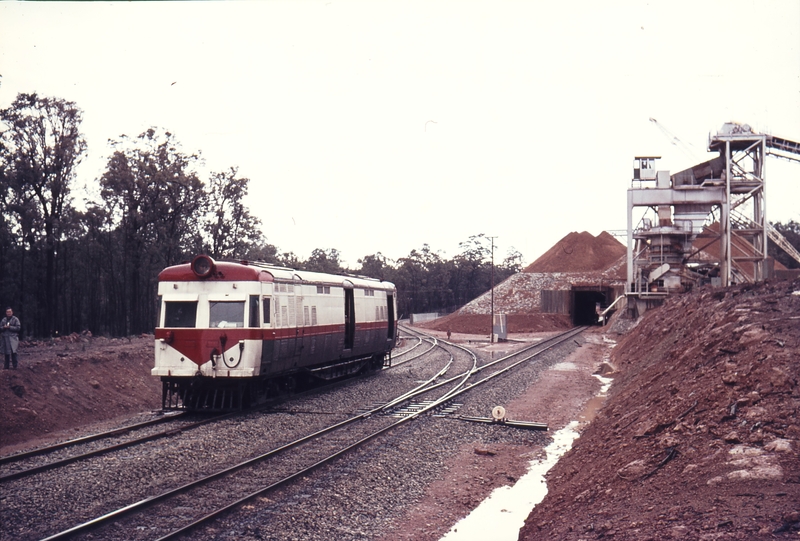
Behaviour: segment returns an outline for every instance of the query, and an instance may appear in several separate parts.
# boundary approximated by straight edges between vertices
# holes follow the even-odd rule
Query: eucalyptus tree
[[[244,199],[248,192],[249,178],[238,177],[238,168],[232,166],[229,170],[211,174],[208,184],[205,211],[201,226],[207,237],[207,253],[215,258],[229,258],[242,259],[263,244],[263,235],[260,229],[261,221],[252,215],[244,203]]]
[[[120,247],[120,280],[124,297],[119,316],[124,320],[124,328],[117,331],[127,333],[152,329],[155,311],[152,300],[155,296],[156,279],[160,268],[180,262],[201,247],[199,222],[208,196],[197,173],[200,158],[199,154],[185,154],[172,133],[151,127],[133,140],[124,135],[111,143],[114,151],[100,180],[102,197],[108,207],[115,225]]]
[[[42,97],[35,93],[20,93],[8,108],[0,110],[0,119],[3,125],[0,135],[0,167],[5,221],[10,225],[11,215],[16,215],[13,219],[20,238],[44,254],[44,269],[43,286],[35,289],[37,313],[34,319],[38,333],[55,332],[59,306],[56,284],[57,249],[63,233],[65,219],[71,211],[71,185],[75,177],[76,169],[86,150],[86,142],[80,131],[82,112],[75,103],[58,98]],[[23,293],[27,287],[23,280],[27,273],[23,262],[20,267],[19,290]],[[19,255],[24,258],[24,249]]]
[[[306,270],[316,272],[330,273],[334,274],[343,272],[343,268],[341,262],[340,252],[335,249],[323,249],[317,248],[312,251],[311,255],[301,266]]]
[[[78,222],[81,226],[80,263],[84,270],[84,282],[89,286],[83,288],[82,298],[85,302],[82,321],[83,327],[95,333],[106,334],[113,333],[119,326],[114,324],[113,315],[122,312],[118,308],[122,303],[125,294],[119,289],[121,283],[115,278],[120,275],[119,237],[113,229],[110,211],[99,204],[91,203],[86,210],[80,213]]]
[[[461,252],[453,260],[455,269],[451,279],[451,286],[455,294],[455,300],[457,304],[464,304],[491,288],[492,262],[491,239],[484,234],[470,236],[468,240],[460,243]]]
[[[263,241],[258,244],[250,246],[243,259],[277,265],[282,265],[282,260],[279,254],[279,249],[275,246],[269,243]]]
[[[500,266],[501,280],[506,278],[521,271],[523,267],[523,263],[524,259],[522,254],[512,246],[507,253],[505,258]]]
[[[450,291],[447,283],[449,279],[448,265],[442,259],[440,255],[432,250],[428,244],[424,244],[420,250],[413,249],[409,255],[397,261],[397,268],[393,280],[398,290],[398,309],[401,314],[405,314],[434,311],[445,307],[440,296]]]
[[[278,259],[278,264],[286,267],[296,269],[303,268],[303,261],[292,251],[288,251],[281,254]]]
[[[392,269],[388,260],[380,251],[375,254],[369,255],[357,260],[360,267],[356,272],[361,275],[381,280],[393,281],[389,275],[393,274]]]

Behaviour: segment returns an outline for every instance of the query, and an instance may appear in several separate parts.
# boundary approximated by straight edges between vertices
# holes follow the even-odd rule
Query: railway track
[[[214,422],[218,422],[242,414],[237,411],[221,415],[216,415],[195,421],[185,419],[190,416],[188,412],[166,413],[161,417],[93,434],[11,455],[0,457],[0,483],[23,478],[107,453],[113,452],[158,439],[174,436],[186,431]],[[435,347],[435,341],[419,339],[414,346],[401,352],[397,356],[413,353],[415,348],[426,343],[433,343],[432,347],[412,356],[408,356],[394,366],[418,359]],[[159,431],[147,431],[144,435],[133,438],[124,438],[133,433],[167,423],[181,422],[178,426]],[[326,392],[346,382],[333,383],[315,388],[305,393],[298,393],[294,396],[303,396],[308,393]],[[270,401],[256,409],[266,409],[277,403],[280,399]],[[88,447],[85,451],[67,454],[67,450]],[[120,440],[104,446],[99,442],[113,439]],[[43,459],[49,456],[51,460]],[[391,369],[392,365],[384,368]]]
[[[130,519],[122,518],[135,513],[145,513],[144,522],[152,523],[152,517],[164,513],[156,509],[150,510],[164,501],[169,501],[168,508],[185,508],[191,503],[182,503],[186,498],[190,502],[198,498],[203,499],[209,496],[197,496],[195,492],[210,491],[217,495],[220,491],[229,492],[231,484],[240,487],[269,482],[257,472],[266,470],[266,478],[274,477],[274,472],[282,467],[275,463],[286,456],[288,451],[315,442],[323,447],[345,447],[333,456],[339,456],[347,450],[370,440],[397,423],[391,417],[377,415],[403,400],[412,398],[447,372],[452,363],[452,356],[450,361],[427,381],[417,387],[416,391],[407,392],[387,402],[273,449],[267,452],[175,488],[144,499],[53,535],[46,539],[69,539],[116,521],[118,532],[104,530],[100,533],[104,539],[116,538],[127,539],[130,531],[136,530],[138,526],[130,524]],[[267,485],[273,489],[287,483],[292,479],[329,461],[334,457],[323,457],[295,473]],[[345,429],[351,430],[350,436],[335,435],[339,442],[330,444],[332,435]],[[321,454],[304,448],[303,457],[307,460]],[[242,477],[239,471],[248,468],[248,475]],[[353,429],[349,427],[362,421],[363,426]],[[296,454],[289,457],[288,462],[296,461]],[[270,460],[268,468],[262,465],[266,460]],[[375,425],[380,425],[376,432]],[[238,478],[234,482],[231,477]]]
[[[136,445],[167,437],[238,414],[235,412],[230,414],[220,415],[198,421],[186,422],[187,413],[180,413],[87,436],[5,457],[0,460],[0,464],[5,465],[4,471],[0,475],[0,483],[22,478],[70,464],[77,461],[124,449]],[[123,438],[130,433],[166,423],[181,422],[178,426],[159,431],[151,432],[136,438],[127,439]],[[87,445],[92,449],[64,456],[66,450],[76,448]],[[123,440],[109,445],[95,445],[107,439],[121,439]],[[45,456],[58,455],[47,461],[39,460]]]
[[[128,538],[127,533],[141,530],[143,522],[160,539],[171,539],[181,537],[241,505],[287,485],[332,462],[386,433],[442,407],[453,399],[511,371],[515,368],[574,336],[584,329],[578,329],[541,342],[479,367],[477,357],[466,348],[450,344],[446,347],[458,347],[472,357],[472,367],[445,379],[445,375],[454,362],[452,358],[439,372],[413,389],[386,402],[257,456],[155,496],[147,498],[108,513],[47,538],[52,539],[71,538],[81,533],[103,526],[102,538]],[[176,528],[174,515],[169,509],[194,509],[190,502],[219,500],[222,492],[227,503],[198,517],[196,510],[192,519]],[[411,400],[425,400],[424,406],[398,419],[387,414]],[[170,517],[163,526],[153,527],[155,517],[164,515]],[[298,453],[285,453],[290,450],[302,450],[303,464],[297,462]],[[138,520],[128,517],[134,513],[143,513]],[[277,458],[288,457],[280,467]],[[165,504],[161,502],[170,502],[160,511],[156,506]],[[239,487],[236,494],[230,493],[233,486]],[[117,525],[109,527],[105,525],[113,522]]]
[[[437,347],[437,339],[433,337],[428,337],[421,334],[416,334],[412,329],[404,329],[408,332],[415,333],[409,338],[417,340],[415,344],[407,349],[399,353],[393,355],[390,366],[384,367],[387,369],[424,357],[428,353]],[[424,349],[425,345],[429,345],[428,349]],[[398,361],[396,360],[402,356],[402,360]],[[420,347],[420,351],[415,351]]]
[[[169,422],[180,417],[183,413],[168,414],[158,418],[113,429],[53,444],[6,456],[0,457],[0,465],[18,462],[32,457],[49,454],[60,450],[111,437],[128,433],[145,427],[157,425]]]

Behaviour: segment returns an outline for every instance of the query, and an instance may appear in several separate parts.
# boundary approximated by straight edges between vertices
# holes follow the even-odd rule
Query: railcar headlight
[[[193,272],[200,278],[206,278],[210,276],[214,270],[215,264],[214,260],[210,257],[206,255],[198,255],[192,260],[191,267]]]

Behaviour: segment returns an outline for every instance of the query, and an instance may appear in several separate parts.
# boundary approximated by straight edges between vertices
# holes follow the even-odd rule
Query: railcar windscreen
[[[164,327],[169,328],[183,327],[184,328],[191,328],[195,327],[196,321],[197,301],[166,301],[164,309],[165,313],[165,318]]]
[[[214,328],[227,328],[244,327],[245,301],[209,301],[209,308],[210,322],[209,327]]]

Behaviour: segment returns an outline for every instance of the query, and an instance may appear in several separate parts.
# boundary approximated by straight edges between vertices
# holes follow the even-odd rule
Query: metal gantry
[[[764,280],[769,274],[767,252],[768,238],[783,246],[783,238],[768,224],[766,208],[765,158],[767,154],[800,162],[800,144],[782,138],[755,132],[747,125],[727,123],[716,134],[709,136],[708,151],[719,153],[716,157],[675,174],[655,169],[656,156],[635,157],[633,185],[628,191],[628,213],[627,296],[634,298],[639,312],[671,293],[685,291],[705,282],[724,287],[739,282]],[[634,228],[633,213],[637,207],[648,207],[657,213],[653,219],[645,218]],[[788,250],[794,258],[796,251]]]

